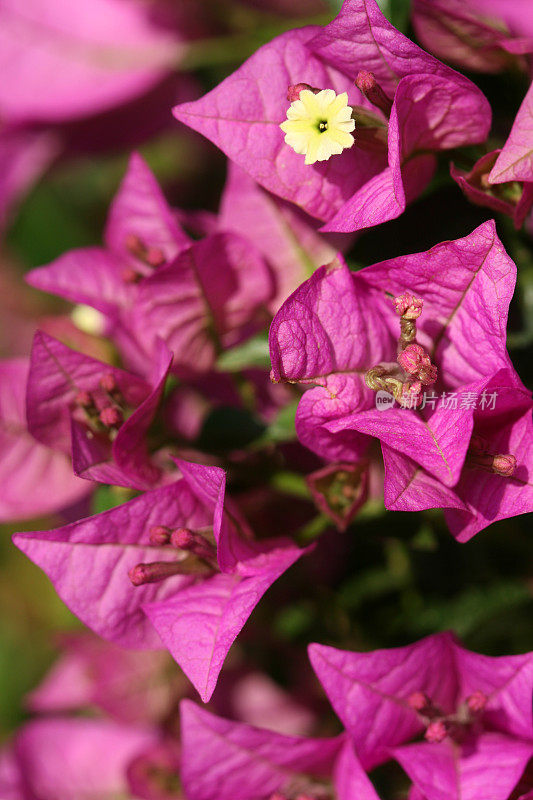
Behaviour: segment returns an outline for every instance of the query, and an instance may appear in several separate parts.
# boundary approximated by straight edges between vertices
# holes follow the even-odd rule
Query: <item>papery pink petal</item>
[[[285,118],[289,103],[286,98],[288,86],[303,82],[318,88],[333,88],[337,93],[348,92],[349,104],[368,105],[349,79],[313,55],[306,46],[319,29],[314,27],[306,27],[283,34],[262,47],[235,72],[205,96],[194,102],[183,104],[174,110],[176,117],[214,142],[222,151],[269,191],[296,204],[312,216],[328,220],[343,202],[385,165],[385,152],[368,152],[353,147],[324,163],[311,167],[304,165],[304,159],[284,143],[284,136],[279,126]]]
[[[316,715],[313,710],[280,686],[263,672],[249,672],[231,684],[231,693],[225,692],[223,682],[219,687],[215,702],[230,700],[233,713],[236,718],[250,725],[255,725],[288,736],[302,736],[309,735],[316,725]]]
[[[398,154],[398,138],[390,142],[389,155],[392,165],[375,175],[342,206],[335,216],[322,226],[321,231],[345,233],[370,227],[398,217],[402,214],[409,199],[413,199],[428,185],[435,171],[435,159],[431,155],[417,156],[401,170],[401,163]],[[390,122],[390,138],[395,134],[394,122]]]
[[[424,311],[419,321],[417,339],[428,351],[450,389],[493,375],[498,369],[511,367],[506,348],[506,328],[509,303],[513,294],[516,277],[516,267],[505,251],[492,221],[484,223],[464,238],[440,244],[425,252],[388,260],[361,271],[357,276],[367,284],[396,296],[408,289],[415,295],[424,299]],[[388,320],[397,330],[397,320],[389,313]]]
[[[38,687],[25,697],[25,706],[35,714],[70,712],[98,708],[118,721],[133,724],[161,720],[168,711],[169,703],[173,701],[177,683],[168,674],[169,656],[164,652],[125,650],[85,631],[61,636],[59,657]]]
[[[533,653],[511,656],[491,657],[469,651],[455,643],[456,660],[459,676],[459,699],[464,700],[475,692],[480,690],[487,698],[483,721],[490,728],[520,739],[533,740],[533,714],[531,703],[533,688]]]
[[[110,208],[104,238],[109,249],[131,263],[132,255],[126,246],[126,242],[128,234],[137,236],[146,246],[160,249],[166,261],[171,261],[182,251],[191,245],[192,241],[185,233],[178,223],[176,216],[168,204],[153,174],[144,160],[137,152],[130,157],[128,169]]]
[[[355,754],[353,745],[350,741],[346,741],[343,747],[334,769],[334,783],[336,790],[338,800],[354,800],[355,797],[359,800],[380,800],[371,782]]]
[[[180,704],[183,757],[182,778],[185,789],[190,800],[249,800],[266,797],[290,782],[292,774],[311,772],[315,774],[328,774],[342,743],[342,737],[327,739],[308,739],[285,736],[263,729],[217,717],[200,708],[188,700]]]
[[[468,510],[460,511],[451,509],[445,512],[446,520],[453,534],[461,541],[467,541],[480,530],[497,520],[529,512],[533,509],[533,423],[531,417],[531,395],[522,385],[513,370],[501,370],[487,386],[487,393],[496,392],[495,411],[481,410],[476,414],[475,431],[488,439],[491,453],[513,454],[517,460],[517,466],[512,476],[507,478],[477,469],[465,469],[455,490],[464,501]]]
[[[392,338],[380,313],[375,309],[372,296],[357,274],[353,275],[340,256],[333,262],[319,269],[287,299],[272,322],[269,337],[273,379],[277,381],[322,381],[333,373],[362,373],[387,355],[392,347]]]
[[[381,444],[385,469],[384,488],[384,499],[386,508],[390,510],[403,511],[416,511],[437,508],[454,508],[466,511],[467,506],[458,496],[452,488],[446,486],[436,478],[426,472],[416,461],[397,451],[382,442]]]
[[[149,89],[170,70],[175,58],[176,36],[155,26],[142,5],[125,4],[119,0],[82,0],[74,5],[65,0],[28,0],[22,8],[16,0],[4,0],[0,16],[0,71],[3,77],[0,93],[0,111],[5,118],[20,120],[62,121],[105,110],[128,100]]]
[[[328,423],[327,428],[333,434],[350,430],[378,438],[385,444],[414,459],[432,475],[438,478],[447,486],[453,486],[458,480],[463,464],[473,426],[473,409],[449,409],[438,406],[429,416],[420,411],[399,408],[375,409],[356,411],[342,418]]]
[[[312,665],[330,700],[334,709],[353,739],[358,755],[366,770],[388,758],[387,748],[403,742],[420,732],[421,725],[416,714],[408,705],[407,699],[414,691],[423,691],[438,705],[449,710],[453,708],[457,690],[457,680],[454,674],[452,640],[449,634],[436,634],[406,647],[362,653],[354,653],[316,644],[310,645],[309,654]]]
[[[439,57],[470,70],[495,73],[513,66],[513,61],[507,53],[515,51],[519,45],[519,52],[524,52],[533,47],[533,41],[517,40],[502,28],[501,22],[497,18],[489,19],[481,1],[477,10],[475,3],[469,4],[456,0],[415,0],[413,7],[413,24],[418,38],[422,45]],[[485,16],[480,12],[485,11]]]
[[[24,793],[24,797],[54,798],[54,800],[71,800],[75,797],[101,797],[124,796],[127,792],[126,768],[129,762],[138,752],[151,745],[155,738],[155,733],[148,729],[117,724],[108,720],[67,718],[63,719],[41,719],[26,724],[18,734],[15,741],[15,752],[24,780],[24,786],[31,794]]]
[[[14,751],[12,746],[6,745],[0,751],[0,796],[5,800],[24,800],[23,780],[20,772],[20,768],[17,762]]]
[[[126,283],[122,278],[123,263],[112,253],[97,247],[73,249],[62,255],[48,265],[31,270],[24,278],[32,286],[46,292],[57,295],[73,302],[89,305],[108,315],[116,313],[117,307],[127,307],[133,299],[133,290],[131,285]]]
[[[219,574],[183,590],[174,598],[169,598],[161,602],[148,602],[142,607],[167,648],[196,688],[205,703],[209,700],[214,690],[222,665],[231,646],[258,602],[269,587],[303,552],[297,548],[292,548],[277,555],[276,560],[269,569],[269,554],[265,555],[256,574],[241,578],[238,574]]]
[[[85,426],[73,420],[71,430],[72,467],[76,475],[87,480],[111,485],[122,486],[138,490],[154,487],[147,486],[146,481],[131,473],[126,474],[112,458],[112,449],[109,442],[93,436]]]
[[[217,557],[222,569],[231,568],[236,562],[227,556],[228,547],[227,538],[232,535],[228,528],[229,523],[224,517],[224,508],[226,481],[225,471],[217,467],[199,465],[182,459],[175,459],[177,465],[195,495],[201,499],[205,506],[211,510],[213,515],[213,533],[217,547]]]
[[[532,7],[528,0],[515,0],[511,3],[506,0],[469,0],[472,6],[480,12],[489,15],[495,19],[501,19],[512,33],[522,35],[533,36],[533,18]]]
[[[474,741],[466,741],[462,747],[445,742],[438,744],[429,743],[409,745],[394,749],[393,754],[427,800],[478,800],[482,797],[489,797],[493,800],[507,800],[533,753],[533,744],[506,737],[500,734],[485,732]]]
[[[516,228],[521,227],[533,204],[533,182],[524,183],[518,200],[506,198],[495,193],[490,187],[485,187],[482,183],[487,177],[501,150],[496,150],[482,156],[469,172],[464,172],[456,168],[454,164],[450,164],[450,173],[465,195],[469,200],[477,205],[490,208],[512,217]]]
[[[257,330],[263,304],[269,300],[272,292],[272,278],[263,259],[253,246],[241,237],[231,233],[223,233],[214,235],[194,244],[180,255],[168,266],[160,269],[142,282],[131,324],[132,329],[149,352],[155,345],[156,337],[162,337],[174,353],[174,370],[204,371],[213,366],[216,356],[221,349],[235,344]]]
[[[74,503],[91,491],[91,486],[75,476],[68,456],[38,442],[27,430],[25,408],[25,393],[29,363],[24,359],[13,359],[0,362],[0,447],[2,454],[0,465],[0,483],[2,487],[0,505],[0,520],[5,521],[31,518],[58,510]]]
[[[436,161],[426,152],[453,148],[472,142],[482,141],[487,137],[491,114],[485,106],[480,107],[479,98],[474,94],[465,92],[461,82],[453,82],[439,75],[423,75],[403,76],[396,89],[388,129],[388,169],[377,175],[351,197],[322,229],[343,232],[369,227],[399,216],[405,208],[406,202],[420,194],[432,177]]]
[[[477,92],[469,81],[424,51],[402,34],[386,19],[375,0],[345,0],[338,16],[318,33],[310,45],[311,49],[327,61],[334,64],[354,80],[361,69],[372,72],[384,90],[392,96],[397,85],[401,78],[412,74],[436,75],[452,79],[460,83],[473,92]]]
[[[330,425],[333,421],[341,419],[359,409],[364,410],[374,401],[374,393],[365,386],[361,374],[338,374],[326,378],[323,385],[305,392],[299,403],[296,418],[296,429],[299,440],[308,448],[328,461],[342,461],[357,462],[366,452],[370,443],[370,437],[348,428],[331,434]]]
[[[533,181],[533,83],[529,89],[519,109],[509,136],[489,176],[489,182],[496,184],[516,180]]]
[[[158,561],[177,561],[178,555],[174,548],[156,547],[149,545],[149,531],[152,526],[163,525],[170,527],[201,527],[212,524],[212,516],[183,479],[163,488],[148,492],[129,502],[108,511],[55,530],[18,534],[14,538],[15,544],[50,577],[60,597],[85,624],[101,636],[127,647],[145,649],[162,647],[160,639],[145,616],[141,606],[145,603],[171,597],[179,589],[194,582],[194,576],[173,576],[161,582],[134,587],[128,576],[129,570],[139,563]]]
[[[149,462],[149,457],[146,436],[158,409],[164,392],[166,380],[172,363],[173,355],[160,339],[156,344],[154,358],[152,382],[153,388],[150,393],[121,426],[113,443],[113,458],[125,474],[134,474],[146,483],[146,488],[154,484],[160,476],[160,470]]]
[[[29,431],[41,442],[59,450],[69,452],[70,446],[71,410],[74,406],[76,395],[82,390],[91,392],[96,389],[102,376],[110,372],[115,378],[118,388],[128,403],[133,407],[137,407],[146,399],[150,392],[150,388],[146,382],[132,374],[116,368],[72,350],[64,344],[42,332],[36,332],[33,344],[27,390],[27,414]]]
[[[318,267],[333,260],[338,249],[348,244],[347,237],[337,237],[335,242],[317,232],[318,224],[293,205],[276,197],[263,189],[233,162],[229,162],[226,185],[222,196],[218,221],[218,229],[234,231],[250,239],[272,267],[276,282],[276,296],[270,301],[270,306],[275,312],[289,294]]]

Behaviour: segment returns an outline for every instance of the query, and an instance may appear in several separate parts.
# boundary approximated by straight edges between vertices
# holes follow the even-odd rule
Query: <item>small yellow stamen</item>
[[[348,97],[346,92],[337,95],[332,89],[325,89],[315,93],[305,88],[300,92],[299,99],[293,101],[287,111],[287,119],[279,126],[285,134],[285,142],[297,153],[305,155],[305,164],[312,164],[318,161],[325,161],[335,154],[340,154],[343,150],[352,146],[354,142],[352,132],[355,128],[355,122],[352,118],[352,107],[348,105]]]

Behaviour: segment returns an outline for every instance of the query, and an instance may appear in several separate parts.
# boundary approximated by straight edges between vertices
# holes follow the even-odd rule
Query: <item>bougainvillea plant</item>
[[[7,0],[0,4],[0,534],[0,800],[530,800],[533,796],[533,657],[532,653],[533,371],[533,14],[530,0],[145,0]]]

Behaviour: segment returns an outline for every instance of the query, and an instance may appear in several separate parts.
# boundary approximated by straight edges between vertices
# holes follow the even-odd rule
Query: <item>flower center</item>
[[[352,147],[354,140],[352,133],[355,128],[355,122],[352,116],[352,107],[348,105],[348,97],[346,92],[337,95],[332,89],[316,90],[311,87],[306,88],[304,83],[289,88],[288,96],[292,101],[287,111],[287,119],[279,126],[285,134],[285,142],[297,153],[305,156],[305,165],[328,160],[333,155],[340,154],[344,149]]]
[[[425,727],[424,739],[432,743],[441,742],[448,738],[459,744],[463,741],[473,727],[479,720],[485,708],[488,699],[482,691],[476,690],[473,694],[469,695],[457,708],[455,712],[446,715],[424,692],[416,692],[410,695],[407,701],[408,705],[416,712],[419,719]]]

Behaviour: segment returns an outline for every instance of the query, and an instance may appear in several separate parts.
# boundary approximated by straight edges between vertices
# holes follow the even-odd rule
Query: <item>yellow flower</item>
[[[331,89],[324,89],[315,94],[306,88],[300,92],[299,99],[293,101],[287,111],[287,119],[279,126],[285,134],[285,141],[296,153],[305,154],[305,164],[312,164],[318,161],[325,161],[335,154],[340,154],[343,150],[352,146],[355,140],[351,132],[355,129],[355,122],[352,118],[352,107],[347,104],[348,99],[346,91],[338,95]]]

